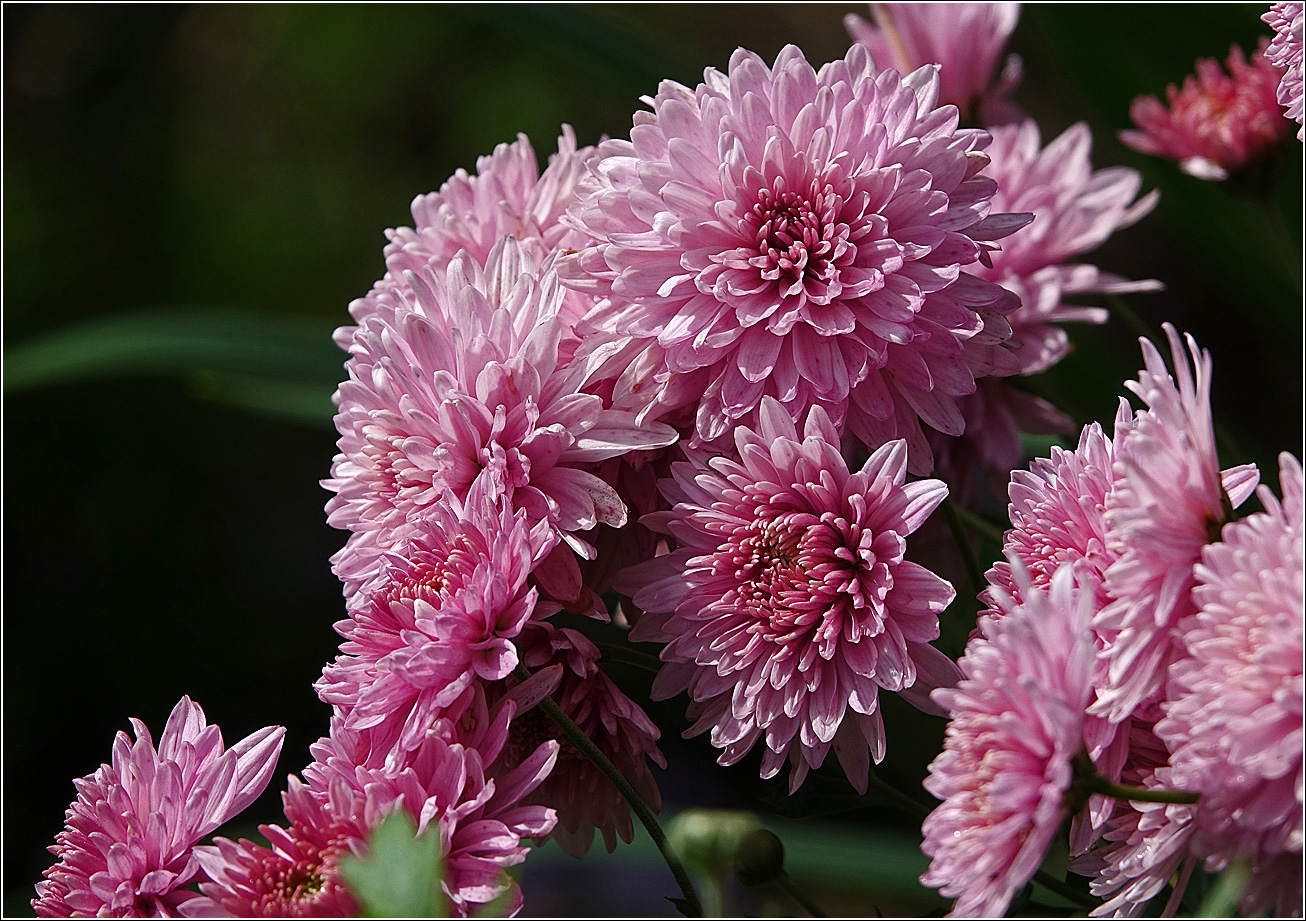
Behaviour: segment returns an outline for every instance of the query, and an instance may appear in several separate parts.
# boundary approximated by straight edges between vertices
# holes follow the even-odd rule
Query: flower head
[[[933,761],[924,787],[944,802],[925,819],[923,849],[932,861],[921,882],[954,899],[953,916],[1001,916],[1015,893],[1034,875],[1067,814],[1066,796],[1074,776],[1072,761],[1082,750],[1084,714],[1091,695],[1093,648],[1087,630],[1092,594],[1078,589],[1069,565],[1055,572],[1047,591],[1022,584],[1022,602],[1002,597],[1003,616],[991,619],[983,636],[973,636],[959,664],[963,677],[955,689],[941,689],[932,696],[951,713],[943,752]]]
[[[581,391],[583,370],[569,367],[558,351],[563,329],[558,317],[562,293],[549,266],[539,267],[512,237],[505,237],[493,248],[485,271],[467,254],[454,258],[443,276],[430,269],[407,275],[412,297],[399,291],[350,333],[349,379],[339,386],[336,424],[341,436],[331,478],[323,483],[338,494],[327,505],[329,523],[354,533],[333,562],[350,598],[381,569],[385,554],[421,532],[448,490],[461,501],[478,478],[487,478],[491,492],[503,493],[514,510],[525,510],[529,526],[546,521],[554,536],[588,559],[595,549],[576,534],[601,523],[623,525],[627,511],[612,487],[582,467],[629,451],[669,444],[678,436],[669,427],[653,423],[638,426],[630,412],[605,409],[601,398]]]
[[[953,399],[974,390],[976,377],[1015,372],[1016,359],[1004,348],[1014,296],[963,271],[1029,216],[989,214],[994,183],[981,176],[987,133],[958,129],[955,108],[937,107],[937,68],[925,67],[905,77],[890,69],[876,73],[866,49],[856,44],[845,58],[815,70],[792,45],[781,51],[772,68],[742,48],[733,55],[726,75],[710,68],[695,91],[667,80],[636,120],[629,139],[600,144],[593,179],[581,184],[571,216],[594,240],[559,266],[565,283],[603,298],[577,330],[591,339],[581,350],[596,379],[614,379],[613,405],[694,426],[690,446],[725,444],[734,425],[755,425],[762,397],[773,397],[798,421],[816,404],[873,448],[900,437],[908,439],[912,472],[927,473],[932,465],[920,422],[955,434],[962,424]]]
[[[66,813],[67,824],[50,849],[61,861],[46,871],[31,905],[42,916],[76,915],[126,917],[173,915],[196,894],[186,888],[203,876],[192,854],[197,842],[249,805],[263,791],[275,767],[285,732],[280,726],[263,728],[226,750],[218,726],[207,724],[202,709],[184,696],[172,711],[156,749],[147,727],[133,718],[136,742],[120,731],[114,741],[112,763],[75,782],[79,794]]]
[[[347,728],[372,730],[374,746],[391,751],[392,769],[421,744],[432,723],[475,681],[496,681],[508,676],[521,659],[514,641],[530,619],[556,610],[556,605],[539,605],[537,590],[527,584],[531,569],[553,545],[545,521],[528,530],[525,511],[513,513],[502,495],[494,499],[486,481],[477,480],[465,504],[446,491],[444,500],[433,504],[420,536],[407,541],[403,553],[390,553],[381,572],[360,593],[361,603],[336,628],[345,639],[338,659],[326,667],[317,686],[321,699],[336,706]]]
[[[1207,870],[1218,871],[1239,856],[1264,869],[1285,854],[1300,863],[1303,844],[1303,646],[1306,564],[1300,463],[1286,453],[1281,458],[1282,504],[1263,486],[1259,492],[1265,511],[1224,525],[1221,541],[1205,547],[1195,571],[1194,605],[1199,610],[1178,624],[1179,639],[1188,654],[1169,669],[1165,715],[1155,730],[1172,750],[1171,763],[1176,785],[1202,792],[1194,850],[1207,858]],[[1300,876],[1297,891],[1286,893],[1300,905]]]
[[[927,692],[956,678],[953,662],[928,644],[939,635],[938,615],[955,597],[951,585],[905,557],[906,539],[945,497],[947,488],[935,479],[906,483],[906,447],[898,440],[875,451],[860,471],[851,474],[838,450],[838,435],[823,408],[812,407],[801,439],[786,411],[775,399],[763,398],[758,431],[736,429],[739,460],[717,457],[703,464],[680,463],[660,486],[675,508],[646,518],[655,528],[676,538],[677,550],[626,571],[618,585],[645,611],[632,637],[667,642],[652,693],[660,699],[688,689],[697,721],[689,733],[708,731],[724,765],[736,762],[758,742],[765,742],[761,775],[772,777],[788,758],[792,765],[790,788],[796,790],[810,768],[819,767],[833,745],[853,785],[864,791],[870,755],[880,762],[886,749],[877,693],[882,687],[928,707]]]
[[[1237,172],[1278,144],[1289,133],[1276,92],[1281,74],[1265,57],[1266,44],[1264,38],[1251,64],[1238,46],[1232,46],[1227,62],[1227,75],[1215,59],[1199,59],[1195,76],[1186,77],[1181,90],[1170,84],[1166,91],[1167,105],[1152,96],[1136,98],[1129,112],[1138,129],[1120,132],[1121,141],[1139,152],[1175,159],[1184,171],[1201,179],[1222,180]]]
[[[1271,9],[1260,18],[1274,29],[1276,34],[1264,51],[1265,58],[1282,72],[1277,91],[1277,100],[1286,109],[1285,116],[1303,124],[1304,95],[1303,84],[1303,51],[1304,15],[1302,2],[1280,2],[1272,5]],[[1298,135],[1299,140],[1306,139],[1306,128],[1299,128]]]
[[[1137,381],[1125,384],[1148,405],[1117,436],[1112,489],[1104,500],[1108,550],[1114,557],[1105,574],[1105,587],[1114,600],[1094,616],[1094,629],[1110,639],[1103,657],[1109,659],[1109,674],[1092,712],[1118,722],[1152,698],[1161,687],[1175,652],[1171,629],[1195,610],[1192,603],[1193,569],[1205,545],[1217,538],[1222,524],[1256,485],[1255,467],[1235,468],[1222,474],[1218,463],[1210,401],[1212,364],[1209,353],[1199,351],[1191,336],[1187,336],[1187,354],[1174,327],[1164,324],[1176,368],[1172,378],[1159,352],[1148,340],[1140,340],[1146,364]]]
[[[940,102],[957,106],[961,112],[981,115],[982,124],[993,125],[1018,116],[1017,109],[1005,98],[1021,80],[1021,58],[1010,54],[998,74],[999,59],[1019,19],[1020,3],[899,3],[870,5],[875,25],[852,13],[843,21],[853,39],[867,46],[878,67],[890,67],[905,74],[931,62],[940,65]]]

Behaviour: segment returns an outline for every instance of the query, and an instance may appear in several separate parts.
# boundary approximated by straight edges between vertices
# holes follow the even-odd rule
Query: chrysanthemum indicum
[[[693,701],[691,735],[709,730],[723,765],[736,762],[759,741],[765,743],[761,775],[772,777],[787,759],[792,763],[790,789],[798,788],[810,768],[819,767],[833,745],[852,784],[865,791],[870,754],[878,763],[885,753],[884,729],[878,705],[879,689],[901,692],[916,705],[929,706],[928,691],[957,677],[953,662],[928,644],[939,635],[938,615],[955,597],[950,584],[904,556],[907,538],[948,493],[936,479],[906,483],[906,445],[898,439],[877,450],[857,473],[850,473],[839,452],[837,433],[823,407],[812,407],[801,439],[786,409],[770,396],[761,401],[758,430],[741,427],[734,432],[740,460],[716,457],[706,464],[682,463],[659,485],[674,509],[644,517],[647,524],[674,537],[679,549],[625,571],[617,584],[645,611],[631,638],[666,642],[652,696],[662,699],[687,689]]]
[[[986,635],[973,636],[959,665],[964,676],[956,688],[938,690],[933,697],[951,713],[943,752],[932,763],[924,787],[943,801],[923,822],[923,850],[932,860],[922,882],[957,900],[950,914],[961,917],[1002,916],[1015,893],[1034,875],[1068,813],[1066,796],[1074,779],[1073,760],[1083,748],[1082,727],[1092,688],[1093,644],[1087,629],[1093,593],[1077,589],[1070,565],[1057,570],[1045,592],[1024,581],[1021,604],[1004,595],[998,601],[1003,614],[986,622]]]
[[[205,877],[192,852],[198,841],[251,804],[264,789],[275,767],[285,732],[283,727],[265,727],[225,749],[219,727],[207,724],[202,708],[184,696],[171,712],[156,750],[148,728],[134,718],[135,744],[121,731],[115,738],[111,765],[103,765],[93,774],[74,782],[79,796],[67,810],[67,826],[50,849],[61,861],[45,872],[32,905],[39,916],[173,917],[197,895],[187,887]]]
[[[774,397],[797,422],[818,404],[872,448],[905,437],[913,473],[928,473],[933,465],[919,422],[955,435],[964,425],[953,398],[974,391],[976,377],[1013,373],[1019,365],[1004,344],[1011,331],[1003,315],[1017,306],[1014,295],[964,272],[997,240],[1026,223],[1029,215],[989,214],[995,183],[979,174],[989,136],[980,130],[958,130],[956,108],[939,106],[937,66],[924,67],[905,77],[890,69],[876,73],[866,48],[856,44],[844,58],[815,70],[794,45],[782,50],[771,68],[750,51],[736,50],[726,74],[709,68],[696,91],[667,80],[635,120],[630,139],[605,141],[569,215],[594,241],[558,266],[565,283],[603,298],[577,329],[596,377],[615,379],[614,406],[694,426],[690,446],[725,443],[734,425],[755,425],[762,397]]]
[[[338,494],[327,504],[330,524],[354,532],[333,562],[350,598],[379,571],[385,554],[420,532],[446,489],[462,500],[476,479],[486,476],[515,509],[525,510],[531,527],[542,520],[577,553],[592,559],[595,549],[576,534],[602,524],[624,525],[627,510],[611,486],[583,468],[610,457],[675,442],[675,431],[658,423],[637,424],[630,412],[604,408],[602,398],[581,391],[583,369],[570,367],[558,350],[564,326],[558,316],[563,293],[548,265],[542,266],[511,237],[505,237],[491,250],[485,270],[466,252],[452,260],[447,272],[407,273],[411,294],[381,305],[348,335],[349,379],[339,386],[336,424],[341,436],[330,479],[323,484]],[[577,584],[581,583],[574,556],[566,553]]]
[[[1304,112],[1304,80],[1303,37],[1306,30],[1306,16],[1303,2],[1276,2],[1260,19],[1275,29],[1276,35],[1263,52],[1265,58],[1282,72],[1277,91],[1277,99],[1285,109],[1285,116],[1302,124]],[[1299,140],[1306,139],[1306,128],[1299,128],[1298,135]]]

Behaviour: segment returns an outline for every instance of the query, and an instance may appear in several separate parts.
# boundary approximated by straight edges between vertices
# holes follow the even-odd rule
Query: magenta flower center
[[[827,303],[839,294],[839,266],[850,262],[856,250],[849,242],[850,228],[838,219],[843,201],[832,188],[815,181],[807,193],[786,190],[783,178],[777,178],[772,188],[760,188],[755,204],[744,220],[756,247],[756,254],[747,259],[748,264],[759,270],[761,279],[776,282],[782,298],[801,294],[818,303]]]
[[[736,588],[722,599],[723,605],[747,607],[777,640],[815,631],[824,635],[841,622],[842,612],[848,607],[870,614],[880,611],[892,581],[887,562],[876,553],[872,531],[831,511],[818,515],[806,510],[778,509],[758,501],[752,519],[738,522],[711,560],[709,579],[731,578]],[[874,635],[881,631],[873,627],[868,633]]]

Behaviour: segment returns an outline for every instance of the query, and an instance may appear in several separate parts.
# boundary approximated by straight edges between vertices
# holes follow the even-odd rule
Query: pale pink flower
[[[656,744],[661,733],[642,709],[618,688],[599,667],[599,648],[575,630],[554,627],[546,622],[529,623],[520,638],[524,663],[533,674],[553,667],[562,673],[550,694],[561,709],[625,777],[655,813],[661,808],[660,792],[649,768],[649,760],[664,768],[666,763]],[[509,737],[499,764],[510,768],[530,754],[542,739],[554,738],[560,745],[556,767],[537,789],[533,800],[556,810],[559,821],[552,834],[566,852],[580,858],[589,848],[597,828],[609,853],[616,849],[618,837],[629,844],[634,833],[629,807],[619,791],[587,757],[574,748],[541,708],[536,707],[517,716],[509,726]]]
[[[557,606],[538,603],[538,590],[527,583],[532,567],[554,546],[545,521],[528,530],[525,511],[511,512],[504,497],[493,498],[485,481],[477,480],[465,504],[446,491],[444,500],[431,505],[420,535],[386,558],[384,569],[360,591],[361,603],[335,628],[345,639],[336,662],[327,665],[316,687],[322,700],[338,707],[346,728],[372,730],[373,745],[391,752],[389,764],[393,770],[421,744],[431,724],[475,681],[498,681],[509,675],[521,659],[514,641],[529,619],[557,611]]]
[[[1302,468],[1286,453],[1279,459],[1284,502],[1280,503],[1265,486],[1258,493],[1266,511],[1226,524],[1219,542],[1204,547],[1192,599],[1198,611],[1178,624],[1179,641],[1188,655],[1169,668],[1164,718],[1156,726],[1157,735],[1169,745],[1174,783],[1202,794],[1193,848],[1211,871],[1223,870],[1232,859],[1247,859],[1263,870],[1285,854],[1300,865],[1303,843],[1303,643],[1306,567],[1306,542],[1303,537]],[[1301,877],[1285,879],[1293,891],[1267,895],[1260,881],[1262,904],[1286,904],[1301,913]]]
[[[1277,91],[1278,102],[1286,109],[1285,116],[1303,124],[1304,97],[1303,82],[1303,36],[1306,28],[1302,2],[1282,2],[1273,4],[1271,9],[1260,18],[1274,29],[1276,34],[1264,51],[1265,58],[1282,72]],[[1299,128],[1298,135],[1299,140],[1306,140],[1306,128]]]
[[[1097,248],[1118,230],[1131,226],[1154,209],[1159,196],[1157,190],[1137,199],[1142,179],[1137,171],[1119,166],[1093,170],[1089,156],[1093,139],[1086,123],[1078,122],[1042,148],[1038,124],[1028,118],[1021,123],[991,128],[993,141],[987,150],[991,162],[986,174],[999,184],[992,203],[994,210],[1033,213],[1034,220],[1004,240],[1001,250],[991,255],[992,267],[978,266],[974,274],[1009,288],[1021,296],[1021,307],[1008,317],[1020,341],[1021,374],[1039,373],[1061,360],[1069,349],[1066,335],[1059,322],[1106,322],[1106,310],[1068,305],[1063,298],[1080,294],[1123,293],[1158,290],[1163,286],[1155,280],[1132,281],[1071,260]]]
[[[1105,501],[1107,550],[1114,557],[1105,574],[1105,586],[1114,601],[1095,615],[1093,629],[1109,639],[1104,655],[1110,665],[1092,712],[1118,722],[1157,695],[1175,651],[1172,629],[1195,609],[1192,602],[1193,568],[1206,544],[1218,538],[1220,527],[1254,487],[1258,476],[1252,464],[1221,473],[1217,457],[1210,401],[1211,357],[1186,336],[1192,366],[1174,327],[1164,324],[1175,366],[1173,379],[1157,349],[1146,339],[1140,340],[1146,365],[1137,382],[1125,383],[1148,406],[1117,434],[1113,486]]]
[[[485,271],[469,255],[455,257],[443,276],[429,269],[408,275],[412,296],[396,290],[394,306],[382,304],[350,334],[348,378],[337,391],[339,452],[325,486],[338,494],[326,505],[330,524],[354,532],[333,562],[350,600],[380,569],[384,555],[420,533],[447,490],[462,500],[480,476],[526,514],[530,527],[542,521],[576,553],[591,559],[595,549],[576,534],[602,524],[623,525],[627,511],[612,487],[582,467],[631,451],[671,444],[678,435],[669,427],[656,423],[636,424],[633,413],[605,408],[600,397],[581,391],[583,371],[559,360],[561,290],[550,267],[537,265],[512,237],[504,237],[491,253]],[[570,570],[576,589],[580,584],[575,557],[566,551],[553,555],[554,569]],[[555,586],[562,581],[543,568],[538,576]]]
[[[398,290],[407,291],[406,271],[421,275],[428,267],[441,276],[460,250],[485,269],[491,252],[503,237],[512,236],[540,264],[551,254],[583,241],[584,237],[560,222],[595,148],[578,149],[573,128],[563,125],[557,148],[542,175],[530,140],[521,133],[513,144],[499,144],[490,155],[478,158],[476,176],[460,169],[437,191],[415,197],[411,209],[415,225],[386,231],[389,241],[384,250],[387,273],[366,296],[350,304],[350,312],[359,323]],[[569,293],[564,295],[560,313],[568,329],[592,303]]]
[[[1092,688],[1093,646],[1087,629],[1093,593],[1076,588],[1071,566],[1055,572],[1047,591],[1023,583],[1020,604],[1007,596],[998,598],[1003,615],[989,619],[983,636],[973,636],[959,664],[963,677],[955,689],[939,689],[932,697],[951,714],[942,753],[932,763],[924,787],[943,802],[923,822],[923,850],[932,863],[920,881],[955,900],[952,916],[1002,916],[1014,894],[1032,878],[1068,814],[1067,797],[1074,775],[1073,760],[1083,749],[1083,723]]]
[[[1275,92],[1280,80],[1280,72],[1265,58],[1266,40],[1262,39],[1250,65],[1239,47],[1232,45],[1225,73],[1215,59],[1198,59],[1195,74],[1185,78],[1182,89],[1167,87],[1165,104],[1153,96],[1136,98],[1129,112],[1138,129],[1119,132],[1120,141],[1139,152],[1175,159],[1184,171],[1200,179],[1222,180],[1239,171],[1281,142],[1290,132]]]
[[[854,44],[846,57],[815,70],[792,45],[781,51],[772,68],[742,48],[733,55],[727,75],[710,68],[696,91],[666,80],[649,103],[654,111],[636,115],[630,139],[600,144],[593,179],[582,183],[571,216],[595,240],[558,266],[566,284],[603,298],[577,331],[588,338],[581,352],[597,380],[614,379],[612,405],[693,426],[690,445],[728,445],[728,432],[737,425],[756,426],[757,409],[764,395],[778,400],[796,421],[817,403],[872,448],[906,437],[914,473],[928,473],[932,464],[920,422],[956,435],[963,424],[954,399],[974,390],[976,377],[1013,373],[1018,365],[1004,345],[1014,296],[963,271],[1029,216],[989,213],[994,184],[980,175],[988,134],[958,129],[955,108],[937,107],[938,77],[931,66],[904,77],[889,69],[876,74],[865,47]]]
[[[278,726],[263,728],[226,749],[218,726],[207,724],[202,709],[184,696],[172,710],[156,750],[148,728],[134,718],[135,744],[121,731],[114,740],[112,762],[74,783],[79,795],[66,812],[66,826],[49,849],[60,862],[45,872],[32,905],[39,916],[94,916],[125,917],[174,916],[195,893],[186,888],[204,877],[192,854],[197,842],[252,803],[264,789],[274,769],[286,730]]]
[[[1088,888],[1096,897],[1109,899],[1090,913],[1096,917],[1136,917],[1143,913],[1149,903],[1178,874],[1171,905],[1167,905],[1165,915],[1170,917],[1198,860],[1190,854],[1190,845],[1195,828],[1194,817],[1197,806],[1121,800],[1111,800],[1108,820],[1100,826],[1103,840],[1097,848],[1070,861],[1069,870],[1093,878]],[[1178,789],[1167,765],[1168,752],[1147,721],[1134,720],[1128,727],[1129,762],[1119,776],[1122,783],[1145,789]]]
[[[1069,352],[1069,337],[1061,324],[1068,322],[1104,323],[1106,309],[1073,305],[1067,299],[1082,294],[1122,293],[1159,290],[1163,285],[1154,280],[1132,281],[1101,270],[1093,265],[1068,261],[1100,246],[1112,233],[1133,224],[1154,209],[1159,195],[1155,191],[1135,200],[1142,180],[1135,170],[1119,167],[1094,170],[1088,157],[1093,139],[1086,123],[1076,123],[1043,148],[1037,123],[1029,119],[990,129],[994,140],[986,151],[992,160],[986,173],[999,184],[992,203],[994,210],[1032,213],[1035,220],[1005,239],[1001,250],[991,255],[991,266],[975,267],[975,275],[1001,285],[1020,297],[1021,306],[1007,317],[1021,346],[1016,351],[1022,375],[1041,373],[1056,364]],[[1022,458],[1020,433],[1073,433],[1073,421],[1045,401],[1017,389],[1007,378],[979,380],[976,393],[958,399],[966,430],[955,438],[935,433],[929,435],[940,475],[956,488],[972,482],[975,463],[994,480],[1003,480]]]
[[[344,855],[365,856],[368,836],[392,811],[403,807],[416,824],[418,835],[439,835],[443,890],[450,915],[465,917],[507,893],[509,914],[520,909],[522,895],[504,869],[522,862],[528,850],[523,840],[548,833],[555,822],[552,810],[524,803],[553,765],[557,747],[553,741],[541,745],[515,769],[492,779],[489,774],[505,743],[514,705],[508,701],[490,714],[479,695],[468,694],[482,701],[474,727],[464,711],[464,726],[456,727],[448,720],[436,721],[399,771],[382,770],[383,755],[370,747],[370,732],[347,730],[338,716],[332,720],[330,735],[311,746],[317,760],[303,771],[307,785],[292,777],[284,800],[288,827],[260,826],[271,847],[217,838],[215,846],[197,849],[212,882],[201,885],[204,898],[187,907],[192,916],[352,916],[359,908],[341,875],[339,866]]]
[[[796,790],[810,769],[820,767],[832,745],[854,787],[866,790],[869,755],[879,763],[886,749],[877,693],[882,687],[932,711],[927,691],[955,680],[955,665],[928,643],[939,636],[938,617],[955,596],[951,585],[905,557],[907,535],[916,530],[947,494],[936,479],[906,483],[906,444],[895,440],[874,452],[860,471],[851,474],[839,452],[837,432],[822,407],[811,408],[801,440],[785,408],[769,396],[761,402],[758,431],[735,429],[739,461],[723,457],[673,466],[673,478],[659,484],[674,510],[645,518],[652,527],[675,538],[677,550],[626,571],[616,586],[645,611],[631,638],[667,642],[652,697],[659,700],[688,689],[695,723],[687,735],[709,730],[721,764],[734,764],[758,742],[764,742],[761,776],[772,777],[788,758],[791,764],[790,787]]]
[[[1020,3],[871,3],[874,25],[852,13],[843,20],[852,38],[868,47],[878,68],[890,67],[904,74],[932,62],[940,65],[940,102],[957,106],[965,114],[978,115],[983,124],[992,125],[1018,117],[1020,112],[1005,98],[1021,80],[1021,61],[1017,55],[1008,55],[999,74],[999,61],[1020,14]]]

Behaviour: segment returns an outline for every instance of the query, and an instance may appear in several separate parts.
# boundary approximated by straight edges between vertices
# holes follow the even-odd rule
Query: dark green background
[[[792,40],[818,65],[846,52],[842,15],[864,5],[32,6],[5,4],[4,15],[4,888],[8,910],[24,910],[79,777],[109,757],[112,735],[136,715],[158,733],[178,696],[191,694],[232,741],[269,722],[290,727],[277,776],[251,820],[277,822],[284,775],[303,766],[329,715],[310,687],[336,646],[342,604],[327,559],[345,538],[325,525],[322,507],[335,438],[329,399],[343,362],[328,336],[382,270],[383,228],[409,223],[408,202],[522,131],[545,157],[565,121],[585,144],[626,133],[639,98],[666,76],[691,84],[742,44],[769,59]],[[1046,141],[1081,118],[1094,128],[1094,165],[1133,165],[1163,194],[1158,211],[1090,257],[1110,272],[1165,281],[1167,291],[1128,298],[1153,331],[1169,319],[1214,352],[1216,410],[1234,459],[1272,465],[1279,449],[1302,453],[1301,146],[1294,137],[1273,169],[1273,201],[1287,241],[1278,243],[1255,200],[1124,149],[1116,139],[1133,97],[1181,80],[1199,56],[1225,56],[1231,43],[1254,47],[1264,4],[1027,6],[1010,48],[1024,56],[1026,77],[1015,98],[1040,120]],[[1140,366],[1134,332],[1116,320],[1106,327],[1073,330],[1077,350],[1040,385],[1081,421],[1110,419],[1123,382]],[[673,767],[664,784],[669,805],[747,805],[782,788],[755,781],[755,763],[715,770],[706,742],[676,743],[680,701],[656,710]],[[526,877],[527,912],[666,913],[670,879],[640,851],[641,884],[620,884],[609,902],[593,871],[566,902],[554,876]],[[920,777],[942,733],[892,703],[887,769],[904,783]],[[844,819],[855,826],[905,827],[875,807]],[[161,338],[160,323],[185,321],[200,339]],[[633,695],[647,686],[642,675],[617,673]],[[132,347],[92,365],[112,340]],[[103,322],[74,341],[69,330]]]

